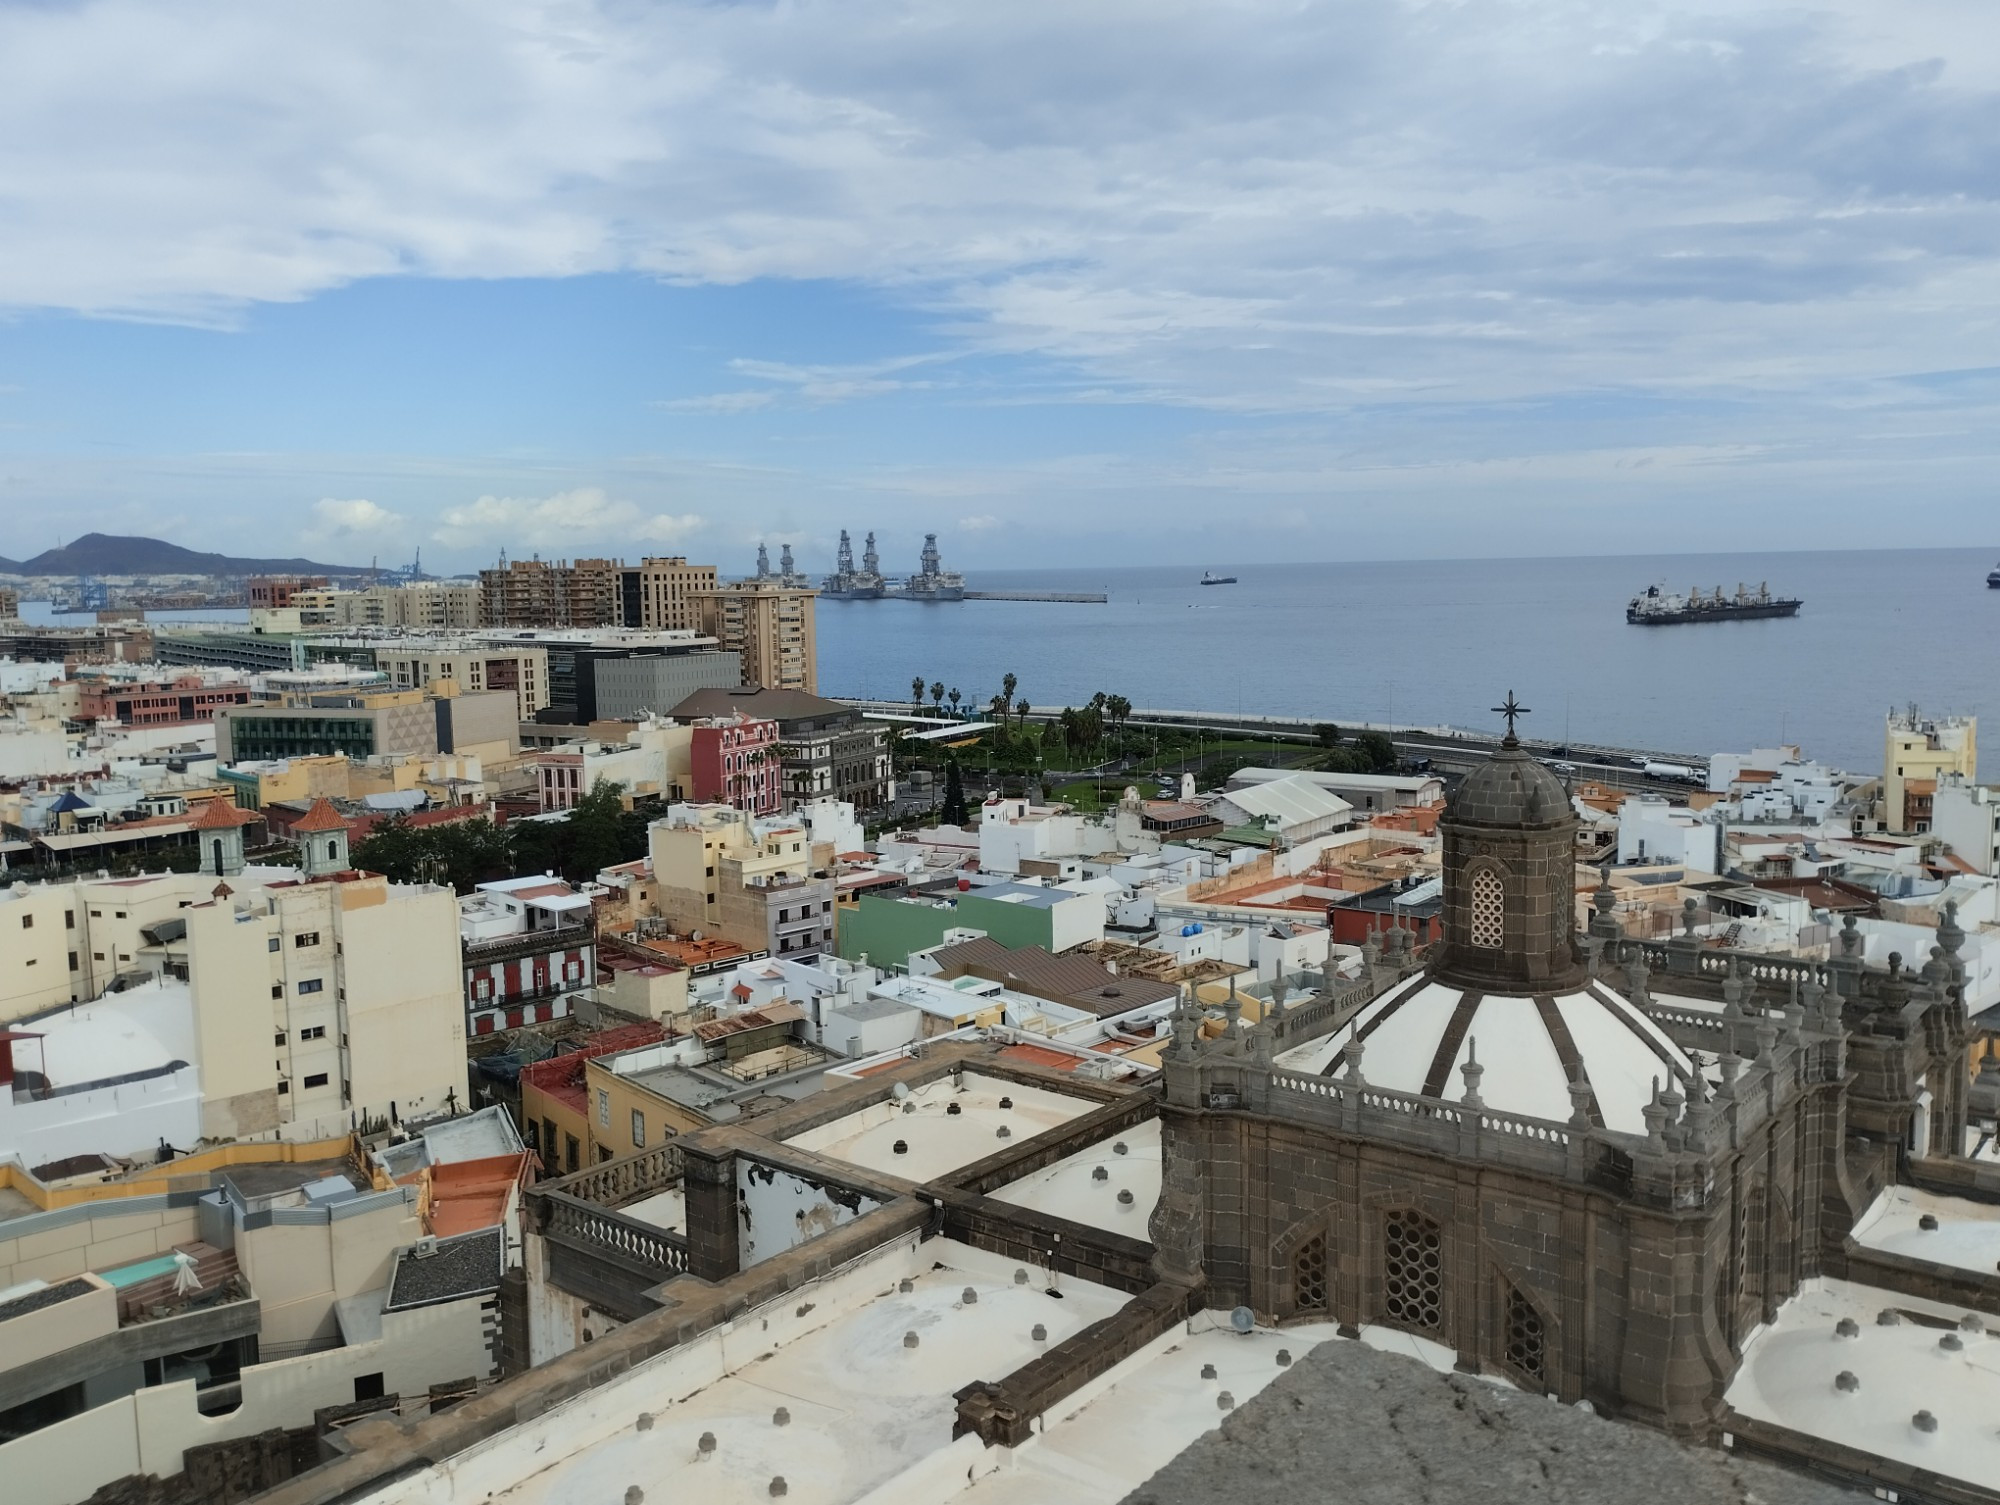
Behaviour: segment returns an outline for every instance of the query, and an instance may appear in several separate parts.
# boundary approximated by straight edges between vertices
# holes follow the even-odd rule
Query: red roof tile
[[[193,829],[202,830],[234,829],[250,823],[258,818],[253,813],[242,811],[227,798],[216,798],[208,801],[207,806],[193,823]]]
[[[306,813],[291,825],[291,831],[309,833],[343,831],[348,830],[348,823],[338,812],[329,800],[322,796],[316,799]]]

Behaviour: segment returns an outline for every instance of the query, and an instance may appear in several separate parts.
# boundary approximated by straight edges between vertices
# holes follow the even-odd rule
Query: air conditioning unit
[[[438,1239],[432,1235],[425,1235],[416,1240],[412,1248],[413,1258],[424,1259],[434,1256],[438,1249]]]

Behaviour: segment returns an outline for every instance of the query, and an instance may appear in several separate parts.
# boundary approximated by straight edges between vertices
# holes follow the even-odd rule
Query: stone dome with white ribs
[[[1457,1101],[1466,1093],[1465,1065],[1477,1055],[1480,1097],[1491,1110],[1562,1123],[1575,1112],[1569,1084],[1578,1080],[1587,1091],[1584,1107],[1593,1124],[1617,1133],[1645,1134],[1643,1111],[1658,1089],[1689,1094],[1695,1071],[1688,1057],[1644,1012],[1602,982],[1590,981],[1580,989],[1540,995],[1479,993],[1425,976],[1408,981],[1367,1004],[1344,1029],[1280,1055],[1276,1064],[1289,1070],[1344,1077],[1353,1041],[1361,1041],[1361,1076],[1372,1087]]]

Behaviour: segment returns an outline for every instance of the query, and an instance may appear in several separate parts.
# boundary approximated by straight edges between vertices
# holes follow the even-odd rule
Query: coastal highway
[[[1125,724],[1132,729],[1195,730],[1217,737],[1317,744],[1315,728],[1322,719],[1335,720],[1345,740],[1371,730],[1388,735],[1403,760],[1429,759],[1435,773],[1461,775],[1485,761],[1499,746],[1500,737],[1450,727],[1373,723],[1335,718],[1298,718],[1135,707]],[[1522,738],[1524,748],[1546,763],[1565,762],[1575,767],[1577,777],[1632,791],[1668,792],[1687,787],[1647,777],[1638,765],[1647,760],[1705,767],[1707,756],[1679,751],[1615,747],[1572,740],[1564,752],[1553,742]],[[909,703],[847,698],[846,702],[865,710],[908,714]],[[1033,706],[1030,718],[1049,721],[1060,714],[1060,706]]]

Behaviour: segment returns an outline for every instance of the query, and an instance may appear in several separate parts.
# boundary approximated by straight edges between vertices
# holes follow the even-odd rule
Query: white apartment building
[[[1100,856],[1120,850],[1117,834],[1110,822],[1087,817],[1061,805],[1036,805],[1021,797],[990,798],[980,807],[978,832],[979,862],[982,871],[1013,876],[1023,873],[1023,863],[1059,864],[1066,859]]]
[[[1933,798],[1931,832],[1948,843],[1953,854],[1984,875],[2000,875],[2000,786],[1978,784],[1959,774],[1947,774],[1938,784]]]
[[[1822,822],[1831,816],[1846,793],[1846,783],[1838,773],[1822,764],[1804,758],[1799,745],[1789,744],[1773,748],[1758,748],[1746,753],[1715,753],[1708,761],[1708,791],[1725,796],[1737,818],[1750,821],[1792,821]]]
[[[1653,795],[1629,797],[1618,811],[1618,859],[1621,863],[1642,862],[1674,863],[1702,873],[1720,872],[1720,827],[1713,822]]]
[[[444,1111],[463,1096],[465,1030],[456,899],[447,887],[394,885],[378,875],[346,872],[344,854],[318,879],[287,869],[246,869],[220,882],[210,873],[15,886],[0,892],[0,1024],[27,1038],[11,1041],[13,1073],[44,1072],[57,1092],[16,1102],[0,1131],[0,1157],[32,1155],[29,1165],[77,1154],[150,1155],[163,1137],[185,1151],[195,1140],[316,1139],[347,1133],[357,1121],[391,1121]],[[198,1110],[188,1114],[184,1098],[189,1087],[198,1087]]]

